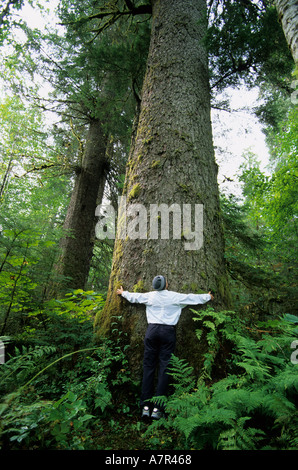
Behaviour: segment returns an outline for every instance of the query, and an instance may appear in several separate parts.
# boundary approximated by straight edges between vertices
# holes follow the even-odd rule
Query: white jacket
[[[132,303],[146,304],[146,314],[148,323],[154,323],[170,325],[176,325],[180,317],[182,309],[188,305],[192,305],[203,304],[211,300],[211,294],[184,294],[166,290],[154,291],[146,293],[132,293],[125,290],[122,294],[123,297]]]

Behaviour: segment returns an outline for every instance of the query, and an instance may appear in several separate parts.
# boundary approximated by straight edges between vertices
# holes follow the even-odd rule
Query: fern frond
[[[12,357],[1,366],[0,375],[0,381],[1,387],[4,392],[9,389],[12,384],[14,388],[22,384],[27,377],[35,371],[37,366],[41,360],[56,352],[56,346],[44,346],[26,347],[24,346],[20,349],[15,347],[15,355]]]
[[[284,370],[279,372],[276,376],[271,379],[268,385],[269,387],[282,393],[286,391],[292,391],[296,394],[298,391],[298,374],[297,365],[289,363]]]
[[[216,405],[219,409],[222,408],[229,409],[235,412],[235,417],[240,417],[257,409],[264,398],[265,395],[263,390],[257,390],[253,391],[246,389],[241,389],[237,388],[220,392],[218,391],[212,395],[211,403],[215,406]]]
[[[168,366],[168,372],[173,378],[173,385],[176,390],[176,392],[181,391],[185,392],[190,390],[194,387],[195,383],[195,379],[193,369],[184,359],[180,359],[173,355],[172,356]]]
[[[291,417],[295,413],[296,409],[295,404],[290,401],[283,395],[279,393],[275,393],[271,394],[267,394],[264,398],[262,402],[262,407],[265,412],[270,415],[277,419],[288,417]]]
[[[218,448],[222,450],[254,450],[260,440],[264,439],[265,434],[262,430],[249,427],[245,428],[245,423],[251,419],[245,416],[240,418],[235,422],[234,422],[232,427],[227,430],[221,432],[219,436],[218,443]]]

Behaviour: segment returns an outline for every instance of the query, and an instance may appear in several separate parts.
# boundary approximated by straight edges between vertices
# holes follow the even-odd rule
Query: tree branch
[[[20,8],[22,4],[22,1],[18,0],[8,0],[6,5],[2,10],[0,13],[0,27],[3,25],[5,17],[6,17],[9,15],[11,6],[15,6],[16,8]]]
[[[127,9],[122,10],[118,9],[112,10],[104,10],[92,15],[78,19],[79,20],[67,23],[62,23],[62,25],[72,24],[80,26],[96,19],[100,20],[100,23],[98,27],[92,30],[92,32],[96,32],[98,34],[96,36],[116,22],[120,17],[128,15],[136,16],[137,15],[148,14],[152,14],[152,8],[151,4],[147,3],[136,6],[129,0],[125,0],[126,5]],[[105,18],[106,20],[102,25],[101,23]]]

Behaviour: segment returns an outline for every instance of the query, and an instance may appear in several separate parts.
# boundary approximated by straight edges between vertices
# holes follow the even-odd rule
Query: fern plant
[[[247,328],[244,321],[239,319],[234,312],[215,312],[211,309],[196,312],[195,321],[199,322],[197,333],[198,338],[206,337],[209,348],[205,355],[203,369],[196,383],[186,362],[174,357],[169,371],[174,381],[174,392],[166,401],[167,428],[176,431],[184,449],[236,449],[240,450],[265,449],[293,449],[297,444],[297,426],[298,366],[290,361],[290,346],[297,332],[295,324],[290,325],[285,316],[273,324],[256,326],[255,332]],[[224,355],[226,376],[222,378],[216,378],[217,366],[216,361],[223,358],[221,351],[225,345],[225,340],[229,342],[229,354]],[[162,419],[159,425],[154,425],[154,431],[157,435],[163,424]]]
[[[101,344],[78,350],[59,356],[54,348],[42,347],[33,347],[17,350],[16,355],[5,364],[6,373],[2,375],[3,382],[10,376],[12,393],[5,395],[0,403],[0,449],[6,446],[10,449],[31,448],[78,449],[92,448],[93,444],[90,421],[96,429],[100,425],[99,418],[104,418],[111,408],[117,404],[118,398],[117,394],[124,382],[129,382],[129,376],[125,369],[127,360],[119,345],[104,339]],[[62,384],[55,382],[55,373],[49,385],[45,386],[51,369],[56,370],[59,366],[64,379]],[[79,360],[74,363],[75,367],[71,370],[65,365],[65,359],[79,355]],[[55,352],[54,360],[45,354]],[[25,370],[26,374],[18,376],[18,370]],[[52,390],[59,386],[59,390],[53,395]],[[129,390],[127,385],[124,394]]]
[[[193,368],[188,364],[186,360],[180,359],[173,354],[169,363],[168,368],[169,372],[173,379],[173,386],[176,392],[174,393],[178,394],[181,392],[188,393],[194,387],[195,383],[195,378]]]
[[[242,417],[233,423],[232,427],[220,433],[218,440],[218,449],[223,450],[253,450],[257,448],[259,442],[263,440],[265,435],[264,431],[247,426],[247,422],[251,419],[248,417]]]
[[[45,363],[52,354],[56,352],[56,347],[47,345],[43,346],[31,346],[27,347],[23,346],[20,348],[15,347],[13,356],[0,367],[0,383],[1,395],[9,392],[24,384],[28,378],[34,374],[38,368],[43,368]]]

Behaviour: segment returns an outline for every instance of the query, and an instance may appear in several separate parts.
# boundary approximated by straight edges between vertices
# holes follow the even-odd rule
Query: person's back
[[[147,324],[156,323],[172,325],[177,324],[183,308],[188,305],[196,305],[205,303],[212,299],[211,293],[205,294],[183,294],[165,289],[160,291],[151,291],[147,293],[133,293],[121,290],[122,297],[132,303],[140,303],[146,305]]]
[[[159,362],[158,382],[155,396],[162,396],[166,394],[169,378],[167,372],[167,367],[170,359],[175,349],[176,339],[176,324],[177,324],[183,308],[188,305],[192,305],[203,304],[213,299],[212,293],[204,294],[184,294],[167,290],[168,282],[164,276],[156,276],[153,280],[153,291],[145,293],[133,293],[123,290],[123,286],[116,292],[130,302],[144,304],[146,307],[146,313],[148,325],[144,341],[143,378],[141,400],[141,405],[143,408],[142,417],[149,416],[149,412],[150,400],[153,395],[153,386],[155,370]],[[163,413],[155,407],[150,417],[159,418]]]

